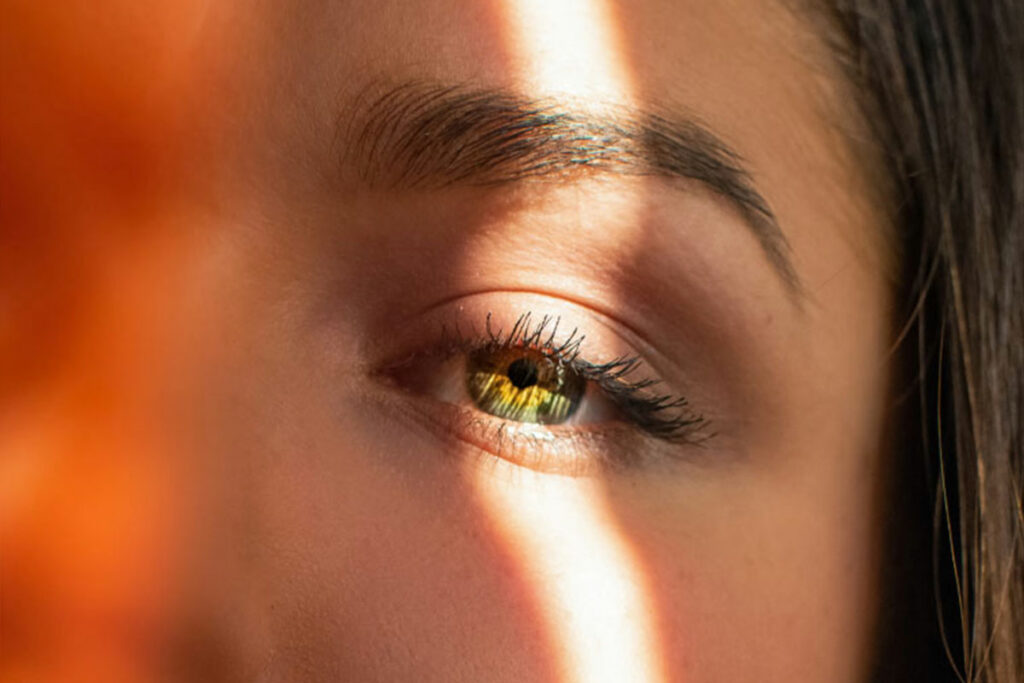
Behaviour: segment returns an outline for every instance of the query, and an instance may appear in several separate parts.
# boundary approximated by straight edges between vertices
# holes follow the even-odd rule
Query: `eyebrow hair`
[[[743,167],[742,157],[696,120],[618,106],[594,111],[573,107],[571,102],[550,98],[534,99],[508,90],[413,82],[388,89],[371,100],[365,94],[343,116],[343,155],[368,185],[393,189],[440,189],[458,185],[496,185],[542,177],[567,177],[595,171],[637,176],[656,176],[699,182],[737,210],[789,291],[800,295],[802,288],[791,258],[791,248],[766,200],[754,187],[750,173]]]

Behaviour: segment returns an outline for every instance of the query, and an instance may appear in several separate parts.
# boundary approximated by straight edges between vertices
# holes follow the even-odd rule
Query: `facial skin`
[[[844,132],[857,128],[849,97],[812,22],[772,2],[573,2],[568,13],[517,0],[380,2],[222,4],[205,12],[196,42],[215,55],[196,79],[193,222],[169,271],[177,284],[174,376],[154,411],[176,453],[174,529],[173,607],[160,615],[160,660],[174,676],[222,680],[483,681],[860,681],[867,677],[876,609],[890,335],[883,213],[868,188],[869,162],[853,153]],[[737,204],[701,180],[588,167],[503,182],[397,182],[393,163],[373,177],[355,150],[377,145],[368,106],[406,83],[506,94],[574,115],[614,120],[626,110],[697,122],[734,150],[784,236],[795,281],[790,282]],[[597,363],[635,354],[643,361],[634,379],[651,378],[705,421],[701,432],[676,443],[641,434],[590,387],[588,419],[553,428],[504,425],[460,396],[464,354],[443,355],[448,332],[479,336],[488,322],[507,331],[523,313],[560,318],[561,339],[574,328],[584,335],[579,357]]]

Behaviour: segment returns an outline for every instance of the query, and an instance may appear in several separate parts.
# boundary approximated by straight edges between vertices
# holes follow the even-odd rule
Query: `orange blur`
[[[173,265],[184,255],[188,232],[181,229],[186,212],[184,178],[199,152],[187,126],[194,102],[191,83],[200,65],[196,38],[204,3],[177,0],[160,3],[6,0],[0,6],[0,592],[0,681],[153,681],[160,630],[171,605],[176,537],[180,524],[174,462],[147,413],[175,354],[168,313],[173,307]]]

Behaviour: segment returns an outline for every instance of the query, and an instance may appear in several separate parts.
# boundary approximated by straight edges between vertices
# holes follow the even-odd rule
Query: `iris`
[[[485,348],[471,353],[467,360],[466,386],[472,400],[479,409],[501,418],[527,423],[558,424],[567,421],[577,409],[586,387],[586,380],[571,368],[537,351],[523,348],[489,349]]]

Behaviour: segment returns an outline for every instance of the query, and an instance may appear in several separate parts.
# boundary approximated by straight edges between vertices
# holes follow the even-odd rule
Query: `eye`
[[[578,411],[588,381],[569,366],[534,350],[521,348],[501,349],[483,348],[467,354],[465,374],[466,388],[470,398],[477,408],[494,416],[518,422],[555,425],[564,423]]]
[[[588,341],[584,330],[563,325],[557,316],[534,317],[529,312],[512,319],[511,327],[499,327],[488,312],[481,320],[467,315],[441,324],[438,336],[418,335],[401,359],[381,367],[380,375],[387,385],[402,390],[409,403],[395,405],[413,409],[410,414],[445,438],[452,438],[528,468],[577,476],[605,466],[633,467],[658,456],[683,457],[690,451],[681,447],[699,445],[711,438],[704,418],[681,395],[672,393],[622,341],[598,330],[596,341]]]
[[[455,325],[455,334],[443,328],[440,342],[420,349],[386,373],[401,386],[422,397],[440,402],[478,424],[488,420],[503,436],[516,424],[524,428],[541,425],[529,433],[551,439],[586,436],[591,437],[625,429],[671,443],[699,443],[706,439],[704,418],[690,408],[685,398],[665,391],[657,379],[649,375],[638,355],[617,356],[601,363],[587,359],[592,348],[584,343],[586,335],[577,328],[560,333],[560,318],[551,316],[534,319],[530,313],[521,314],[507,333],[495,328],[489,313],[484,320],[484,332],[463,333],[466,328],[477,329],[474,325]]]

